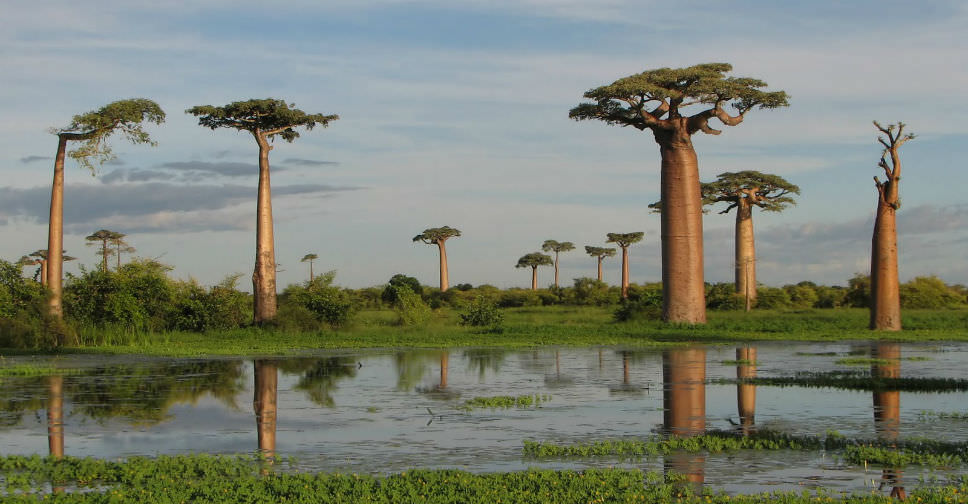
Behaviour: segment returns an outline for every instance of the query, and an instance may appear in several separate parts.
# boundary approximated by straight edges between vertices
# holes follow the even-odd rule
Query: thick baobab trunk
[[[63,414],[63,376],[50,376],[48,379],[48,391],[47,412],[48,428],[49,456],[59,459],[64,457],[64,437]]]
[[[258,450],[267,457],[273,457],[276,447],[276,433],[278,378],[277,365],[266,361],[256,360],[254,364],[254,397],[253,406],[257,424]]]
[[[898,252],[896,230],[896,209],[879,198],[872,242],[870,328],[878,330],[898,331],[902,329],[901,324],[898,271]]]
[[[532,266],[532,291],[536,291],[538,287],[537,280],[537,266]]]
[[[598,281],[601,282],[603,281],[603,270],[602,265],[603,261],[603,257],[599,256],[598,259]]]
[[[271,200],[270,173],[268,155],[272,147],[268,143],[267,139],[258,132],[254,133],[259,146],[259,176],[257,208],[256,248],[255,269],[252,277],[253,283],[254,307],[254,323],[259,324],[271,321],[275,318],[277,310],[276,287],[276,268],[274,254],[273,222]]]
[[[706,322],[703,273],[702,206],[697,157],[688,135],[684,132],[672,132],[667,135],[676,138],[662,141],[656,131],[661,153],[661,200],[663,204],[661,215],[663,306],[663,319],[668,322],[696,324]]]
[[[672,350],[663,352],[663,386],[664,428],[671,436],[688,437],[702,434],[706,428],[705,393],[705,350],[697,349],[688,350]],[[696,485],[704,481],[704,457],[686,453],[666,454],[664,463],[666,470],[686,475],[688,481]]]
[[[629,262],[628,247],[622,247],[622,269],[621,290],[621,294],[623,298],[628,298],[629,276],[629,268],[628,264]]]
[[[440,271],[440,292],[445,292],[449,289],[449,284],[446,249],[444,240],[439,240],[437,243],[439,249]]]
[[[735,232],[735,284],[736,292],[752,303],[756,298],[756,274],[755,249],[752,214],[752,205],[747,198],[739,198],[736,215]]]
[[[743,383],[743,379],[755,378],[757,373],[756,364],[756,358],[757,352],[756,348],[746,347],[736,349],[736,357],[737,361],[746,361],[739,364],[736,371],[737,377],[740,382],[737,386],[737,403],[741,429],[744,435],[748,435],[755,423],[756,385],[749,383]]]
[[[63,317],[62,296],[63,240],[63,202],[64,180],[64,163],[68,138],[64,135],[59,135],[58,147],[55,159],[50,206],[46,274],[48,287],[51,293],[48,303],[50,315],[59,319]]]
[[[40,277],[42,286],[47,287],[48,283],[48,269],[47,271],[48,260],[45,259],[40,261]]]

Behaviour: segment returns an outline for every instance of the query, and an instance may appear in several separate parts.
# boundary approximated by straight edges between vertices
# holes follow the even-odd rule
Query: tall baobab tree
[[[318,255],[314,253],[310,253],[305,255],[301,260],[301,262],[309,262],[309,280],[311,284],[314,278],[313,271],[313,261],[318,259]]]
[[[50,208],[48,244],[47,250],[53,251],[50,255],[47,266],[48,286],[51,292],[48,304],[50,314],[59,319],[63,317],[62,296],[63,256],[63,212],[64,162],[67,154],[82,166],[92,170],[114,157],[107,140],[114,132],[119,132],[132,143],[156,145],[143,129],[143,122],[162,124],[165,119],[165,112],[154,102],[147,99],[128,99],[111,103],[97,110],[74,116],[70,124],[63,128],[53,129],[52,133],[58,136],[58,146],[55,158]],[[67,142],[82,142],[79,147],[67,153]]]
[[[532,267],[532,290],[537,290],[537,267],[544,265],[552,265],[553,262],[550,256],[539,252],[535,252],[524,255],[520,258],[515,266],[517,268]]]
[[[875,126],[879,132],[878,140],[884,148],[878,165],[884,172],[886,179],[882,182],[878,177],[874,176],[878,197],[872,242],[870,329],[878,330],[899,331],[901,327],[896,220],[896,213],[900,206],[899,190],[898,185],[901,174],[901,163],[898,152],[901,145],[914,138],[914,134],[904,133],[905,124],[900,122],[884,126],[874,121]],[[890,163],[886,160],[890,155]]]
[[[616,248],[609,248],[589,246],[585,246],[585,251],[589,256],[597,258],[597,265],[598,281],[603,281],[603,272],[602,263],[604,258],[616,255]]]
[[[121,259],[122,253],[127,253],[131,254],[137,251],[137,249],[126,242],[124,239],[127,235],[123,233],[116,233],[109,242],[115,247],[113,252],[116,256],[117,260],[116,270],[119,271],[121,266]]]
[[[631,245],[642,240],[644,236],[644,232],[635,232],[631,233],[607,233],[607,243],[616,243],[622,250],[622,270],[621,289],[623,298],[628,298],[629,276],[629,257],[628,250]]]
[[[303,127],[310,131],[317,126],[326,127],[330,122],[338,119],[338,115],[308,114],[281,100],[269,98],[234,102],[223,106],[202,105],[189,108],[186,113],[199,117],[199,125],[212,129],[229,128],[251,133],[259,147],[259,178],[257,204],[256,249],[255,265],[253,276],[253,308],[255,325],[273,320],[277,312],[276,274],[271,198],[269,152],[274,148],[269,142],[278,137],[290,143],[301,135],[294,128]]]
[[[461,236],[461,232],[457,229],[446,226],[436,228],[428,228],[413,238],[412,242],[421,242],[430,245],[437,245],[439,252],[439,261],[440,291],[445,292],[449,287],[449,283],[447,259],[445,243],[449,238]]]
[[[123,238],[125,235],[120,233],[104,229],[101,229],[84,238],[88,241],[87,245],[94,245],[100,242],[100,247],[97,251],[102,257],[102,271],[106,273],[108,270],[108,257],[114,254],[114,252],[108,244],[114,240]]]
[[[725,77],[732,68],[728,63],[710,63],[675,69],[664,68],[645,71],[587,91],[583,96],[593,102],[582,103],[570,110],[569,116],[576,120],[599,120],[611,125],[630,126],[639,130],[651,130],[661,154],[661,199],[664,203],[661,219],[663,298],[663,319],[669,322],[690,323],[705,323],[702,236],[702,206],[697,157],[691,138],[694,133],[720,134],[708,124],[714,117],[727,126],[739,125],[752,108],[774,108],[788,105],[784,91],[766,92],[761,90],[767,83],[751,78]],[[684,109],[693,105],[702,105],[702,109],[690,115],[684,113]],[[736,115],[730,115],[725,109],[729,105],[736,109]]]
[[[572,242],[558,242],[554,240],[546,240],[542,245],[542,250],[546,252],[552,251],[555,253],[554,258],[554,268],[555,272],[554,279],[554,284],[557,289],[559,286],[559,253],[574,250],[575,246]]]
[[[728,205],[720,214],[726,214],[736,208],[735,229],[735,250],[734,273],[736,292],[745,296],[748,311],[756,297],[756,262],[752,212],[753,208],[757,207],[764,211],[779,212],[796,203],[791,194],[800,195],[799,187],[777,175],[765,174],[755,171],[743,171],[739,172],[726,172],[719,175],[716,181],[701,184],[704,205],[711,205],[722,202]]]

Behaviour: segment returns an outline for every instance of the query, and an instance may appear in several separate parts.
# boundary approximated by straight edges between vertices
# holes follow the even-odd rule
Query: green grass
[[[485,347],[526,348],[551,345],[562,346],[584,346],[595,345],[656,348],[691,343],[725,343],[767,341],[828,341],[886,339],[894,341],[968,341],[968,310],[910,310],[903,313],[905,330],[897,333],[874,332],[867,329],[868,311],[861,309],[830,309],[826,310],[729,312],[709,311],[706,325],[672,325],[657,321],[618,323],[612,320],[613,308],[552,306],[504,309],[505,319],[502,330],[489,332],[459,325],[458,312],[448,309],[437,310],[426,325],[414,327],[395,326],[395,314],[389,310],[361,312],[351,327],[331,331],[299,332],[253,328],[204,333],[171,332],[155,334],[134,334],[112,331],[101,334],[85,329],[84,340],[87,346],[60,350],[64,352],[79,352],[181,356],[226,355],[240,356],[285,355],[317,349],[352,348],[416,348]]]
[[[475,474],[457,470],[432,470],[416,469],[380,477],[352,474],[305,473],[290,469],[283,473],[253,457],[220,457],[193,455],[150,459],[137,457],[123,461],[71,458],[56,460],[49,458],[12,456],[0,457],[0,492],[5,503],[137,503],[277,503],[281,502],[314,503],[491,503],[662,503],[707,504],[748,503],[803,504],[820,502],[867,503],[892,503],[897,501],[877,493],[840,494],[819,490],[812,492],[775,492],[746,495],[729,495],[685,484],[682,476],[674,474],[665,475],[633,469],[537,470]],[[915,489],[908,494],[911,501],[926,504],[965,502],[968,485],[958,481],[944,486]],[[60,488],[56,493],[49,493],[49,487]]]
[[[777,377],[758,377],[738,379],[724,378],[710,380],[710,383],[723,384],[734,384],[743,383],[761,386],[827,388],[880,392],[893,391],[918,392],[955,392],[968,390],[968,379],[928,377],[923,378],[917,377],[888,378],[872,376],[868,371],[832,371],[828,372],[799,372],[795,376]]]
[[[553,396],[546,394],[510,396],[506,395],[502,396],[476,397],[466,401],[459,406],[458,409],[469,411],[476,409],[500,409],[538,407],[544,402],[550,401]]]

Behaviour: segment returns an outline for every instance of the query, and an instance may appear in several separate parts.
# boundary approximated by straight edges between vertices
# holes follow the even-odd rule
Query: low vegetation
[[[544,402],[550,401],[553,396],[545,394],[528,394],[516,396],[503,396],[475,397],[462,403],[458,408],[467,411],[477,409],[500,409],[519,408],[538,407]]]
[[[738,379],[716,379],[714,383],[725,384],[746,383],[760,386],[834,388],[838,389],[870,391],[935,392],[956,392],[968,390],[968,379],[943,378],[939,377],[903,377],[893,378],[874,376],[868,371],[831,371],[829,372],[799,372],[795,376],[761,377]]]

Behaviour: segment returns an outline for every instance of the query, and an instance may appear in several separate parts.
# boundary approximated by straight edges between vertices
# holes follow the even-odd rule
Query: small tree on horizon
[[[46,271],[51,295],[48,301],[49,314],[57,319],[63,319],[62,293],[63,275],[63,212],[64,166],[65,157],[69,156],[93,173],[96,167],[113,158],[113,153],[107,141],[114,132],[119,132],[132,143],[155,145],[148,133],[143,130],[143,123],[148,122],[161,125],[165,119],[165,112],[154,102],[147,99],[127,99],[113,102],[97,110],[74,116],[70,124],[63,128],[54,128],[50,132],[58,136],[58,145],[54,163],[54,171],[51,194],[48,241],[47,250],[53,251],[47,261]],[[67,142],[83,142],[74,150],[67,152]]]
[[[533,252],[520,257],[515,267],[518,268],[532,267],[532,290],[536,291],[538,287],[537,280],[537,267],[544,265],[552,265],[553,263],[552,258],[548,255],[537,252]]]
[[[39,275],[39,281],[42,286],[46,287],[48,283],[47,271],[48,255],[46,249],[39,249],[32,253],[21,257],[17,264],[21,266],[37,265],[39,267],[34,277],[36,279]],[[71,256],[66,255],[66,251],[62,251],[62,260],[65,262],[76,260],[76,258]]]
[[[310,253],[305,255],[301,260],[301,262],[309,262],[309,282],[312,283],[314,275],[313,274],[313,261],[318,259],[318,255],[314,253]]]
[[[914,138],[914,134],[904,133],[905,124],[901,122],[884,127],[875,120],[874,125],[879,132],[878,141],[884,147],[878,165],[884,171],[885,179],[882,183],[878,177],[873,176],[878,193],[878,199],[872,240],[870,330],[898,331],[902,329],[900,311],[900,286],[898,276],[898,253],[896,219],[896,213],[900,206],[899,190],[898,185],[901,175],[901,163],[898,152],[901,145]],[[890,155],[890,164],[886,159]]]
[[[439,266],[440,292],[446,292],[449,287],[449,279],[447,257],[445,243],[449,238],[462,236],[460,230],[446,226],[436,228],[429,228],[417,235],[411,240],[414,242],[421,242],[430,245],[437,245],[439,253]]]
[[[554,240],[546,240],[542,245],[542,250],[546,252],[554,251],[554,268],[555,272],[554,279],[554,285],[557,289],[559,286],[559,253],[574,250],[576,246],[571,242],[558,242]]]
[[[212,129],[227,128],[249,132],[259,146],[259,177],[257,203],[256,249],[255,266],[252,277],[253,285],[253,322],[258,325],[272,321],[277,313],[276,270],[270,180],[269,152],[274,148],[269,142],[278,137],[290,143],[301,135],[295,128],[302,127],[311,130],[317,126],[326,127],[332,121],[339,119],[338,115],[308,114],[283,100],[268,98],[233,102],[223,106],[201,105],[190,108],[185,112],[199,118],[199,125]]]
[[[644,236],[644,232],[633,232],[631,233],[607,233],[607,238],[606,243],[616,243],[622,250],[622,278],[621,282],[622,298],[628,298],[629,276],[629,255],[628,250],[631,245],[642,240]]]
[[[756,171],[722,172],[715,181],[701,184],[704,205],[712,205],[722,202],[727,203],[727,207],[718,213],[726,214],[735,208],[736,212],[734,236],[735,243],[734,268],[735,291],[745,297],[748,311],[756,297],[756,260],[752,214],[752,208],[757,207],[764,211],[779,212],[797,203],[790,194],[800,195],[799,187],[777,175],[765,174]]]
[[[661,200],[666,204],[661,216],[663,304],[663,319],[667,322],[697,324],[706,322],[703,273],[702,206],[697,157],[691,137],[698,132],[717,135],[722,132],[710,127],[710,120],[715,119],[728,126],[736,126],[744,120],[746,113],[755,108],[770,109],[789,105],[784,91],[767,92],[760,90],[767,84],[757,79],[725,76],[733,69],[729,63],[706,63],[683,68],[662,68],[650,70],[619,79],[610,84],[588,90],[583,96],[591,102],[581,103],[570,110],[569,117],[576,120],[598,120],[610,125],[629,126],[641,131],[650,130],[659,148],[661,159]],[[684,109],[697,104],[703,108],[689,115]],[[738,112],[733,116],[725,110],[730,105]]]
[[[105,229],[101,229],[84,238],[89,246],[94,245],[100,242],[100,246],[96,251],[102,258],[101,268],[103,272],[108,273],[108,257],[115,253],[108,244],[115,239],[123,238],[126,235]]]
[[[585,246],[585,251],[589,256],[597,258],[597,265],[598,281],[603,281],[603,269],[602,267],[603,259],[607,257],[612,257],[616,255],[616,249],[614,248],[597,247],[591,246]]]
[[[122,253],[127,253],[131,254],[137,251],[137,249],[126,242],[124,239],[127,235],[123,233],[117,233],[110,241],[114,248],[114,253],[117,259],[117,270],[120,270]]]

